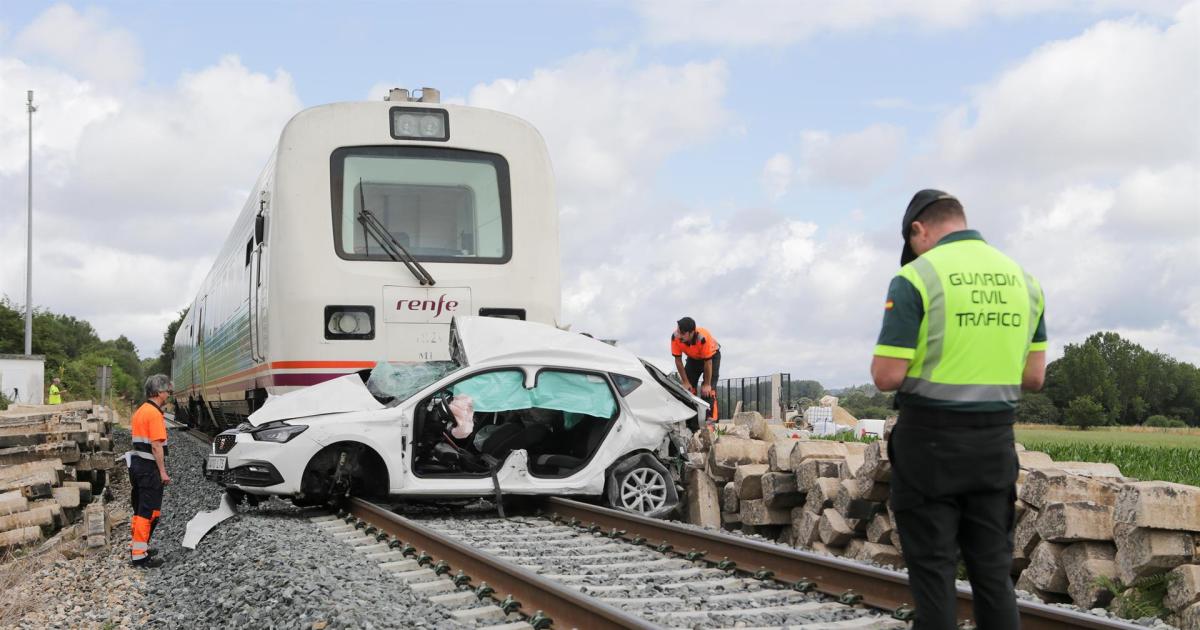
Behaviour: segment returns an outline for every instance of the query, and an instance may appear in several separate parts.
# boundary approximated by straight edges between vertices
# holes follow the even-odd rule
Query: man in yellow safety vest
[[[956,572],[959,549],[973,589],[974,621],[981,630],[1019,628],[1011,574],[1015,490],[1018,468],[1012,425],[1021,390],[1040,390],[1044,379],[1046,339],[1043,292],[1037,281],[1010,258],[985,242],[978,232],[968,229],[962,204],[955,197],[939,190],[921,190],[911,200],[901,225],[905,243],[900,270],[889,285],[882,326],[870,371],[879,390],[895,391],[900,416],[887,444],[892,470],[890,497],[916,607],[915,630],[956,628]]]

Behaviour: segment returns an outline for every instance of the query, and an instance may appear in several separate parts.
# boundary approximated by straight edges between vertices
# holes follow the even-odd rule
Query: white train
[[[374,366],[378,361],[409,362],[446,360],[450,320],[455,315],[493,316],[557,324],[560,312],[559,238],[552,169],[542,137],[528,122],[499,112],[440,103],[436,90],[425,88],[418,99],[410,99],[407,90],[393,90],[385,101],[329,104],[304,110],[290,120],[175,336],[172,371],[179,414],[187,423],[217,430],[237,425],[272,396]]]

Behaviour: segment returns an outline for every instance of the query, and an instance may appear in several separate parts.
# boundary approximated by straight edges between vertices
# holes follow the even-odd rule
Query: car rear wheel
[[[610,506],[617,509],[655,518],[666,517],[679,503],[678,493],[668,471],[652,454],[640,453],[626,459],[614,466],[609,473],[607,498]]]
[[[621,506],[625,510],[633,512],[648,512],[663,508],[666,502],[666,480],[660,472],[652,468],[637,468],[626,475],[622,481],[620,490]]]

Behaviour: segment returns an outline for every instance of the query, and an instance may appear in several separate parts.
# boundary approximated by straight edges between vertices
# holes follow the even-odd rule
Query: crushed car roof
[[[481,367],[489,364],[508,365],[534,365],[623,374],[645,381],[652,375],[638,358],[630,352],[578,333],[567,332],[545,324],[489,317],[457,317],[452,321],[451,353],[462,367]],[[265,405],[250,415],[247,420],[256,427],[272,421],[346,412],[375,410],[384,408],[372,395],[357,372],[278,396],[269,396]]]
[[[622,373],[643,379],[648,373],[638,358],[630,352],[582,334],[564,331],[545,324],[500,318],[468,316],[455,318],[452,324],[452,338],[457,337],[460,353],[457,359],[467,365],[476,366],[485,363],[498,363],[555,366]]]

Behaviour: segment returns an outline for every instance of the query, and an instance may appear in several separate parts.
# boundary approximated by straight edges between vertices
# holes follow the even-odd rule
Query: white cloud
[[[1048,298],[1048,322],[1055,345],[1079,341],[1096,330],[1114,330],[1184,360],[1200,363],[1200,281],[1200,86],[1200,4],[1181,9],[1174,23],[1160,28],[1137,20],[1103,21],[1074,38],[1047,44],[978,90],[974,98],[943,119],[932,155],[915,169],[963,198],[973,222],[1000,236],[1005,249],[1041,278]]]
[[[819,185],[829,185],[853,188],[864,187],[882,175],[895,164],[903,148],[906,134],[903,128],[887,124],[875,124],[856,132],[835,135],[822,131],[807,131],[802,134],[801,153],[801,172],[808,183]]]
[[[158,222],[164,218],[191,234],[211,240],[223,238],[280,133],[285,122],[302,107],[289,74],[278,70],[273,77],[246,69],[236,57],[227,56],[200,72],[184,74],[170,90],[138,92],[130,97],[120,113],[87,129],[80,139],[74,182],[90,201],[121,209],[118,225],[126,238],[144,238],[153,242],[160,234]],[[71,213],[76,220],[90,221],[94,214],[87,206],[77,206]],[[162,251],[173,251],[172,244],[162,243]],[[206,256],[216,249],[197,252]]]
[[[1178,21],[1165,29],[1134,20],[1100,22],[1078,37],[1045,45],[995,81],[980,88],[973,101],[945,118],[939,137],[941,163],[962,165],[989,179],[1032,172],[1053,173],[1053,178],[1042,176],[1038,180],[1057,186],[1082,178],[1120,176],[1131,166],[1164,167],[1196,156],[1200,138],[1200,94],[1200,5],[1194,4],[1179,14]]]
[[[54,65],[33,65],[23,58],[0,56],[0,92],[18,94],[29,88],[37,90],[38,111],[34,114],[34,304],[91,321],[102,337],[129,336],[146,356],[156,353],[166,326],[198,287],[286,120],[301,107],[290,76],[281,70],[269,75],[251,71],[230,55],[197,72],[183,74],[175,85],[162,88],[119,85],[66,57]],[[26,116],[23,107],[0,111],[0,293],[20,303],[25,299]],[[105,28],[93,13],[83,17],[58,5],[41,14],[23,33],[28,34],[75,19],[85,23],[72,27],[101,43],[125,41],[123,31]],[[135,43],[133,53],[122,53],[126,60],[140,58]]]
[[[907,2],[878,2],[870,0],[845,0],[837,2],[814,0],[641,0],[636,4],[649,39],[665,43],[688,42],[741,46],[765,45],[780,46],[803,40],[818,34],[863,30],[889,22],[906,22],[915,30],[959,28],[989,17],[1006,18],[1029,14],[1053,12],[1097,12],[1120,9],[1138,11],[1145,14],[1172,15],[1183,4],[1182,0],[1110,0],[1102,2],[1086,2],[1079,0],[1018,0],[1006,2],[994,2],[987,0],[915,0]]]
[[[824,233],[814,224],[763,211],[748,211],[722,220],[699,214],[680,215],[668,231],[659,233],[639,231],[614,244],[610,261],[581,272],[564,290],[564,314],[577,330],[619,338],[623,347],[669,367],[668,339],[674,320],[687,314],[712,331],[724,347],[722,372],[726,376],[745,376],[783,370],[818,377],[830,385],[863,382],[881,315],[883,296],[889,276],[894,273],[893,252],[879,248],[857,233]]]
[[[27,148],[28,118],[24,104],[26,90],[33,90],[36,109],[34,115],[34,144],[38,157],[38,174],[58,179],[64,176],[85,128],[117,112],[120,106],[119,100],[99,90],[93,84],[52,68],[31,66],[16,58],[0,57],[0,92],[15,97],[9,105],[0,111],[0,177],[19,172],[24,173],[27,167]]]
[[[795,167],[790,156],[784,153],[777,153],[768,159],[764,165],[761,179],[765,190],[769,198],[776,200],[783,196],[790,187],[795,171]]]
[[[470,105],[513,113],[533,123],[546,138],[556,173],[562,219],[563,252],[569,252],[565,265],[582,267],[611,257],[611,240],[636,229],[653,230],[671,221],[670,211],[648,197],[656,172],[667,155],[731,131],[728,113],[722,104],[727,78],[726,66],[718,61],[671,66],[639,63],[636,53],[596,50],[570,58],[552,67],[539,69],[526,79],[502,79],[473,87],[467,100]]]
[[[140,77],[142,69],[141,51],[131,33],[110,24],[106,13],[98,9],[91,9],[81,14],[67,4],[57,4],[43,12],[14,37],[14,46],[22,54],[43,55],[88,79],[104,83],[129,84]]]
[[[661,363],[669,358],[666,341],[676,318],[688,314],[712,329],[726,349],[723,373],[734,376],[801,369],[837,384],[863,382],[881,312],[880,307],[897,252],[877,248],[860,233],[822,233],[814,223],[793,220],[768,210],[743,210],[728,218],[715,218],[704,209],[688,208],[656,194],[655,180],[664,158],[696,144],[737,131],[722,103],[726,82],[725,65],[717,62],[665,66],[640,64],[635,54],[595,51],[534,72],[530,78],[500,80],[472,89],[468,103],[514,113],[534,123],[546,138],[556,170],[563,216],[564,318],[576,330],[619,339],[622,346]],[[779,154],[764,167],[764,183],[773,193],[782,190],[795,167],[790,156]],[[869,138],[890,135],[886,129],[864,134]],[[857,135],[837,146],[860,144]]]

